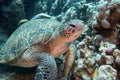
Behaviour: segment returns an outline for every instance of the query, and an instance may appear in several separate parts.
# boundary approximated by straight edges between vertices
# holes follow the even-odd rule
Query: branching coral
[[[104,80],[110,79],[108,80],[114,80],[118,79],[117,76],[120,75],[116,73],[119,72],[117,68],[116,67],[116,63],[119,67],[120,63],[120,56],[118,56],[120,52],[119,50],[120,46],[120,27],[119,23],[120,19],[120,1],[118,0],[101,0],[99,4],[99,11],[96,17],[96,21],[94,24],[94,33],[97,34],[94,39],[93,41],[92,37],[86,36],[81,42],[77,41],[76,42],[77,52],[77,57],[75,61],[75,63],[73,67],[73,76],[74,76],[76,80]],[[84,34],[87,35],[89,34]],[[98,47],[95,47],[96,46]],[[116,49],[117,48],[119,49]]]
[[[113,51],[113,56],[115,57],[115,61],[119,66],[120,64],[120,50],[116,49]]]
[[[94,33],[98,34],[102,36],[101,39],[104,41],[106,41],[114,43],[118,45],[120,45],[120,38],[119,33],[120,35],[120,29],[117,24],[120,20],[120,1],[118,0],[106,0],[108,1],[101,0],[99,7],[99,13],[98,13],[96,18],[98,19],[94,22]],[[95,38],[98,39],[98,37]]]
[[[117,80],[117,72],[112,66],[108,65],[103,65],[101,66],[97,69],[96,70],[93,77],[93,80]]]
[[[94,47],[90,44],[92,44],[92,38],[88,36],[86,36],[84,40],[82,42],[76,41],[75,44],[76,42],[77,52],[77,59],[75,60],[75,64],[73,70],[73,74],[76,79],[76,80],[80,80],[78,79],[83,78],[85,80],[90,80],[91,79],[91,75],[94,71],[96,67],[96,61],[95,57],[96,53],[94,51]]]
[[[101,44],[100,44],[98,52],[96,51],[94,46],[93,45],[95,44],[91,44],[94,42],[92,42],[92,38],[90,36],[86,36],[81,42],[77,41],[75,42],[76,44],[77,50],[76,54],[77,52],[77,57],[75,61],[75,63],[73,69],[73,76],[74,76],[76,80],[99,80],[103,79],[105,80],[109,79],[110,80],[114,80],[118,79],[117,76],[119,74],[117,74],[116,63],[119,65],[120,65],[120,55],[119,57],[120,50],[116,49],[115,50],[116,46],[117,45],[107,42],[101,42]]]
[[[116,48],[116,45],[108,42],[105,42],[101,41],[100,45],[99,50],[101,53],[105,53],[105,56],[107,54],[112,55],[112,51]]]

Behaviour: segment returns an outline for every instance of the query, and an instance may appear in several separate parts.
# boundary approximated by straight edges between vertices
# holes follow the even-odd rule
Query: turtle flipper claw
[[[56,80],[57,74],[57,68],[54,58],[48,54],[42,53],[44,54],[40,54],[39,56],[39,59],[36,58],[36,60],[40,60],[40,62],[37,68],[36,73],[34,80]]]

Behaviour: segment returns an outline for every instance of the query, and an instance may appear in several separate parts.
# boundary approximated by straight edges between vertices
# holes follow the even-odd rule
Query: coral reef
[[[114,61],[113,51],[116,47],[116,45],[114,44],[112,44],[108,42],[101,42],[100,45],[99,50],[101,57],[101,58],[98,62],[99,65],[105,65],[103,64],[110,65],[114,63]]]
[[[120,79],[119,77],[120,67],[119,69],[120,62],[119,64],[120,60],[119,54],[120,52],[119,50],[120,46],[120,28],[119,24],[120,18],[120,1],[118,0],[101,0],[99,3],[98,8],[99,6],[99,10],[96,16],[97,17],[94,17],[96,21],[93,23],[93,27],[94,31],[93,32],[97,35],[93,36],[89,36],[89,41],[88,38],[87,38],[89,34],[86,31],[86,37],[80,42],[81,41],[77,41],[76,47],[78,48],[76,54],[77,52],[77,57],[75,61],[75,63],[73,69],[73,73],[72,71],[74,78],[75,76],[75,80],[109,80],[116,80]],[[88,47],[90,46],[94,47],[91,49]],[[92,66],[92,68],[89,67]],[[79,45],[82,44],[84,45]]]
[[[97,70],[96,68],[93,78],[93,80],[117,80],[117,72],[112,66],[108,65],[101,65]]]
[[[5,42],[8,37],[8,34],[10,34],[14,31],[14,29],[18,27],[17,25],[18,25],[19,20],[26,18],[29,19],[34,15],[38,14],[39,13],[46,13],[56,17],[59,21],[65,22],[71,19],[75,19],[75,18],[83,20],[86,25],[85,26],[85,30],[81,37],[77,38],[79,39],[74,42],[76,49],[77,47],[76,54],[76,58],[72,69],[71,72],[68,77],[68,80],[102,80],[119,80],[120,78],[120,27],[120,0],[100,0],[99,3],[95,2],[88,0],[72,0],[74,1],[66,0],[8,0],[6,4],[5,2],[7,0],[0,0],[0,3],[2,3],[1,8],[2,14],[0,14],[1,18],[0,19],[0,28],[4,29],[0,29],[3,32],[0,32],[0,36],[3,36],[0,39],[0,44],[5,44],[1,42]],[[59,60],[56,60],[56,63],[58,63],[58,79],[59,79],[63,76],[64,62],[63,64],[64,55],[61,56],[63,57],[56,58],[61,60],[59,64]],[[18,70],[18,73],[13,74],[12,78],[13,77],[23,80],[24,80],[21,76],[23,76],[23,73],[19,74]],[[28,74],[24,75],[25,80],[28,80],[32,79],[34,75],[34,73],[30,73],[32,74]],[[0,75],[1,80],[2,79],[9,75],[6,72],[5,75],[0,74]],[[3,69],[0,69],[0,73],[2,73]],[[9,71],[10,68],[4,71]],[[23,72],[22,69],[20,72]],[[12,73],[14,73],[15,69]],[[89,1],[90,3],[87,2]]]
[[[93,46],[92,45],[92,38],[88,36],[86,36],[82,42],[77,41],[75,42],[76,44],[77,49],[78,47],[76,54],[77,52],[77,57],[75,61],[75,63],[73,69],[73,76],[77,79],[75,80],[79,80],[79,78],[81,78],[85,80],[90,80],[91,78],[91,74],[93,73],[97,66],[96,65],[96,57],[95,59],[96,53],[94,51],[95,47]]]
[[[112,54],[112,52],[116,47],[116,45],[108,42],[105,42],[101,41],[99,49],[100,52],[104,54],[105,53],[106,54],[110,54],[108,55]]]
[[[9,1],[10,2],[2,1],[1,7],[2,13],[1,21],[2,25],[1,23],[2,26],[0,26],[4,29],[6,29],[6,31],[5,32],[10,35],[18,26],[17,25],[20,20],[25,18],[24,4],[23,4],[22,0],[12,0],[11,2]]]
[[[3,1],[0,1],[2,4],[1,6],[0,4],[2,11],[1,9],[2,13],[2,14],[0,19],[1,23],[4,23],[2,24],[0,24],[2,27],[4,31],[7,35],[10,35],[14,30],[14,29],[18,27],[18,22],[22,19],[26,18],[29,19],[35,15],[39,13],[47,13],[54,16],[58,18],[58,20],[62,21],[64,21],[62,22],[67,21],[71,19],[76,19],[74,18],[80,19],[80,18],[85,21],[87,22],[91,21],[93,14],[92,10],[96,9],[95,5],[91,3],[87,3],[86,0],[78,1],[80,0],[72,0],[74,1],[66,0],[67,1],[63,0],[59,1],[61,0],[7,0],[9,1],[5,0],[1,0]],[[20,79],[23,80],[23,76],[22,74],[17,73],[13,74],[13,77],[16,76],[17,74],[18,78],[15,77],[15,79]],[[27,74],[29,75],[23,75],[26,76],[28,79],[29,80],[29,76],[27,76],[30,75],[30,77],[34,75]],[[9,69],[4,71],[8,72],[10,69],[8,68]],[[88,26],[85,27],[88,29],[87,27],[90,27]],[[3,35],[3,33],[0,34]],[[26,77],[25,80],[27,80]],[[1,71],[2,73],[2,68]],[[10,74],[12,73],[11,71]],[[14,71],[16,71],[15,69]],[[29,71],[27,72],[29,73]],[[21,75],[22,77],[20,77]],[[6,2],[8,3],[5,3]],[[51,3],[53,4],[50,4]],[[92,6],[93,5],[95,6]],[[80,6],[82,7],[79,7]]]
[[[94,16],[93,13],[95,13],[97,8],[95,4],[93,4],[94,2],[87,3],[87,1],[85,0],[80,0],[82,1],[76,0],[71,0],[73,1],[67,0],[60,0],[62,1],[58,0],[2,0],[0,3],[1,3],[0,7],[1,5],[0,23],[1,21],[0,25],[2,25],[3,29],[4,29],[8,32],[5,32],[10,35],[18,26],[19,25],[17,25],[20,20],[25,18],[30,19],[35,15],[41,13],[46,13],[52,16],[57,16],[61,19],[59,20],[67,21],[65,20],[76,19],[74,18],[85,20],[83,21],[90,23],[88,22],[92,21],[92,17]],[[3,24],[4,22],[4,26]]]
[[[100,4],[99,7],[99,11],[97,15],[96,16],[97,19],[96,20],[93,24],[94,24],[94,33],[98,34],[95,38],[96,41],[101,41],[99,40],[110,42],[116,44],[119,48],[120,42],[120,35],[119,37],[120,31],[119,23],[120,19],[120,1],[118,0],[108,0],[104,1],[106,0],[101,0],[99,4]]]
[[[110,80],[115,80],[119,78],[117,78],[118,74],[116,73],[118,73],[120,68],[116,66],[119,66],[120,64],[120,50],[116,49],[116,45],[108,42],[101,42],[99,47],[97,52],[96,49],[93,43],[94,43],[92,38],[90,36],[86,36],[81,42],[79,41],[75,41],[75,43],[77,48],[76,57],[72,72],[75,79],[76,80],[99,80],[103,79],[105,80],[109,79]]]
[[[113,55],[115,58],[115,63],[118,65],[120,65],[120,50],[116,49],[113,51]]]

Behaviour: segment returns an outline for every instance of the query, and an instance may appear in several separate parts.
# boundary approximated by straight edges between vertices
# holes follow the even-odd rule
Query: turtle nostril
[[[76,32],[74,31],[76,30],[72,30],[72,33]]]
[[[75,29],[74,28],[70,28],[69,27],[68,32],[73,33],[75,32]]]

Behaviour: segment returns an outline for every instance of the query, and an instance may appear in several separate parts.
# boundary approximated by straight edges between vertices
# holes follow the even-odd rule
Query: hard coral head
[[[60,26],[60,35],[68,42],[70,42],[74,40],[79,37],[82,32],[84,28],[84,27],[81,20],[80,20],[74,19],[76,20],[71,20],[64,24]]]

